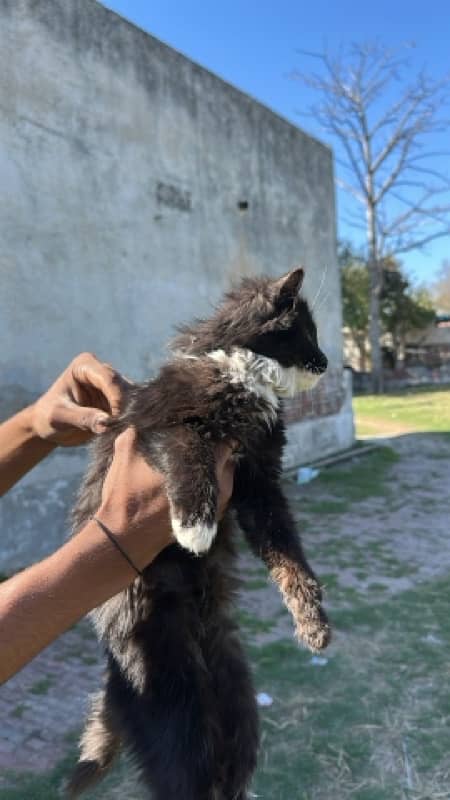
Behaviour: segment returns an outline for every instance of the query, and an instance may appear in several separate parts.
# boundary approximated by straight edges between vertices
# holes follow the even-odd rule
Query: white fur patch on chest
[[[229,355],[221,349],[209,352],[207,356],[216,362],[225,376],[233,383],[241,383],[247,390],[265,401],[275,413],[279,405],[280,399],[292,397],[300,392],[314,387],[321,376],[308,370],[295,367],[284,367],[275,360],[268,357],[256,354],[248,349],[240,348],[234,348]]]

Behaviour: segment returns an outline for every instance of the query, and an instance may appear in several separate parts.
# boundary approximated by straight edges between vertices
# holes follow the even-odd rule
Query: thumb
[[[83,430],[90,431],[95,434],[103,433],[106,429],[106,425],[110,418],[110,415],[97,409],[78,405],[75,403],[69,403],[61,408],[58,415],[60,423],[64,426],[74,427]]]
[[[233,448],[231,443],[220,443],[216,448],[215,454],[216,456],[216,471],[219,476],[229,465],[234,463],[233,460]]]

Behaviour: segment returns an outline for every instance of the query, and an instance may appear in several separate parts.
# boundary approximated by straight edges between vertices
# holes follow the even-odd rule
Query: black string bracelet
[[[139,570],[125,551],[122,547],[117,538],[107,526],[102,522],[94,515],[90,518],[96,522],[99,527],[105,534],[112,543],[119,551],[139,577],[142,577],[143,573]]]

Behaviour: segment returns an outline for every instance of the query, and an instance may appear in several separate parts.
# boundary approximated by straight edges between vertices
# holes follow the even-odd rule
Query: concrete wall
[[[334,382],[342,379],[341,311],[335,248],[335,222],[332,155],[326,147],[215,76],[91,0],[0,0],[0,365],[0,414],[6,415],[43,390],[77,352],[90,349],[136,380],[148,376],[160,361],[175,323],[206,312],[232,280],[243,274],[264,272],[276,275],[301,262],[307,267],[306,290],[313,297],[327,268],[322,300],[317,313],[321,341],[330,360]],[[13,543],[25,527],[47,531],[54,526],[54,506],[45,504],[48,491],[56,492],[50,461],[28,479],[29,489],[19,488],[3,501],[2,531],[7,526]],[[309,435],[303,441],[301,424],[293,433],[303,461],[313,456]],[[27,512],[24,498],[31,489],[40,499],[39,512]],[[76,479],[80,455],[57,456],[58,463],[65,458]],[[325,447],[335,449],[342,444],[337,434],[326,438]],[[67,486],[59,487],[60,509],[67,504]],[[25,562],[25,551],[14,562],[13,545],[8,560],[16,566]],[[342,400],[336,400],[330,416],[342,413]],[[321,430],[322,415],[310,423]],[[47,533],[38,546],[48,550]],[[56,519],[60,531],[64,527],[62,516]]]
[[[355,436],[352,400],[352,371],[346,368],[340,376],[340,396],[339,411],[331,411],[319,417],[312,410],[305,412],[301,422],[293,422],[289,428],[289,439],[285,454],[284,463],[286,468],[290,468],[316,460],[335,452],[349,448],[354,441]],[[333,408],[336,407],[333,401]]]

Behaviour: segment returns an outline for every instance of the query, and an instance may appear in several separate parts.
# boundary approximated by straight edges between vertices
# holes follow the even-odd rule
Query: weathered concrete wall
[[[335,252],[335,223],[332,155],[327,148],[223,81],[91,0],[0,0],[0,401],[4,415],[46,387],[77,352],[90,349],[136,380],[148,376],[158,363],[175,323],[207,312],[233,278],[249,272],[279,273],[300,262],[308,268],[306,290],[313,297],[327,268],[322,300],[317,313],[322,344],[330,359],[335,382],[342,378],[342,360],[340,291]],[[53,479],[51,465],[45,465],[29,480],[30,489],[42,495],[40,512],[26,510],[23,487],[4,500],[0,527],[35,528],[50,530],[54,506],[45,507],[46,490]],[[312,456],[309,435],[302,440],[302,426],[295,426],[295,440],[303,444],[303,461]],[[342,403],[337,401],[327,416],[340,415]],[[336,429],[333,447],[342,444]],[[313,424],[321,434],[321,416]],[[67,487],[59,487],[63,505]]]

